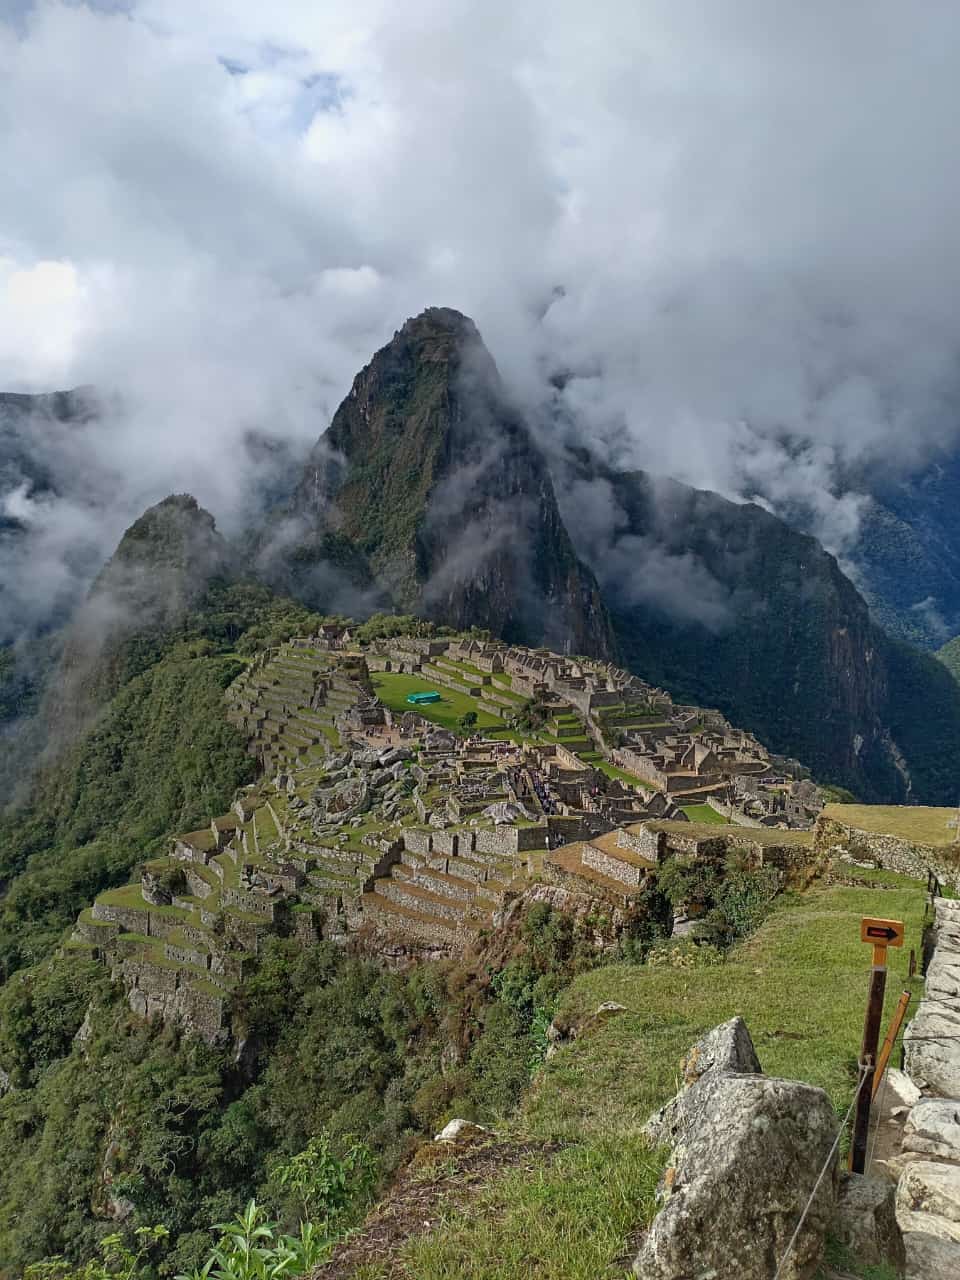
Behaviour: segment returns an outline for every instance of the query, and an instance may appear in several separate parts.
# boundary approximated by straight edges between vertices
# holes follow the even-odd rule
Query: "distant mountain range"
[[[319,611],[394,609],[569,652],[619,657],[641,675],[699,703],[714,705],[779,751],[800,757],[821,780],[851,788],[866,800],[955,802],[954,760],[960,758],[960,687],[936,658],[889,636],[876,619],[929,644],[931,620],[960,602],[960,521],[953,523],[947,472],[912,489],[901,486],[881,495],[864,527],[862,561],[875,612],[820,544],[761,508],[637,472],[616,472],[586,448],[543,452],[505,392],[492,359],[471,320],[450,309],[432,308],[406,323],[361,372],[285,499],[247,533],[242,549],[221,543],[209,517],[184,497],[167,501],[129,531],[92,597],[100,611],[120,573],[127,628],[168,626],[178,606],[187,607],[205,576],[254,576]],[[65,654],[77,653],[79,628],[89,625],[89,605],[68,634]],[[177,552],[151,568],[155,542]],[[180,553],[202,543],[203,557]],[[161,586],[165,606],[148,599]]]

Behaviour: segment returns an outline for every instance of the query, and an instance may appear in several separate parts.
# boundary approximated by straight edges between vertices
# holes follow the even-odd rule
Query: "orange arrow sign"
[[[863,918],[861,922],[861,940],[877,947],[885,948],[889,946],[898,947],[903,946],[905,929],[903,921],[873,918]]]

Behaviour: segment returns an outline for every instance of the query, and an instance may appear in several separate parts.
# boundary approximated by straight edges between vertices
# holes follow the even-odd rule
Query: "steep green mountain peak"
[[[375,579],[399,608],[424,613],[453,626],[484,626],[508,638],[582,652],[607,653],[611,647],[608,624],[594,578],[578,559],[560,517],[548,468],[517,408],[512,404],[474,322],[453,309],[431,308],[408,321],[362,370],[309,459],[292,505],[315,541],[317,529],[335,530],[365,556]]]
[[[66,746],[102,704],[123,684],[151,661],[163,636],[179,623],[214,579],[229,575],[232,560],[226,543],[216,529],[214,519],[190,494],[172,495],[151,507],[127,529],[111,559],[105,565],[67,631],[59,670],[52,681],[46,707],[46,720],[56,726],[55,741]]]

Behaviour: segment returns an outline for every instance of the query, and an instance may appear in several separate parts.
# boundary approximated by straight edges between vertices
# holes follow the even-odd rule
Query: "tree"
[[[459,720],[459,726],[463,731],[468,732],[476,725],[478,718],[477,712],[471,710],[463,714]]]

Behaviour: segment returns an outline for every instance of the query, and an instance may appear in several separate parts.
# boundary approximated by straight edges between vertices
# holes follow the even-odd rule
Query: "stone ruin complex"
[[[390,960],[450,955],[477,944],[496,927],[509,901],[538,880],[621,913],[637,910],[664,857],[719,857],[735,845],[760,864],[776,861],[783,869],[807,856],[806,827],[819,795],[790,765],[772,760],[752,736],[731,728],[716,712],[675,706],[666,694],[609,665],[472,640],[400,638],[360,648],[342,627],[259,654],[227,692],[227,713],[259,765],[259,780],[239,793],[230,812],[172,840],[168,856],[144,864],[139,883],[106,892],[79,916],[70,945],[93,948],[124,985],[132,1008],[143,1016],[176,1019],[210,1041],[231,1032],[231,993],[249,972],[268,936],[280,934],[309,946],[322,938],[359,947]],[[375,694],[379,673],[410,675],[465,696],[496,725],[486,733],[458,734],[414,710],[392,710]],[[688,821],[681,802],[706,805],[717,813],[712,826]],[[762,817],[748,813],[745,801],[767,807]],[[671,785],[679,774],[691,785]]]

